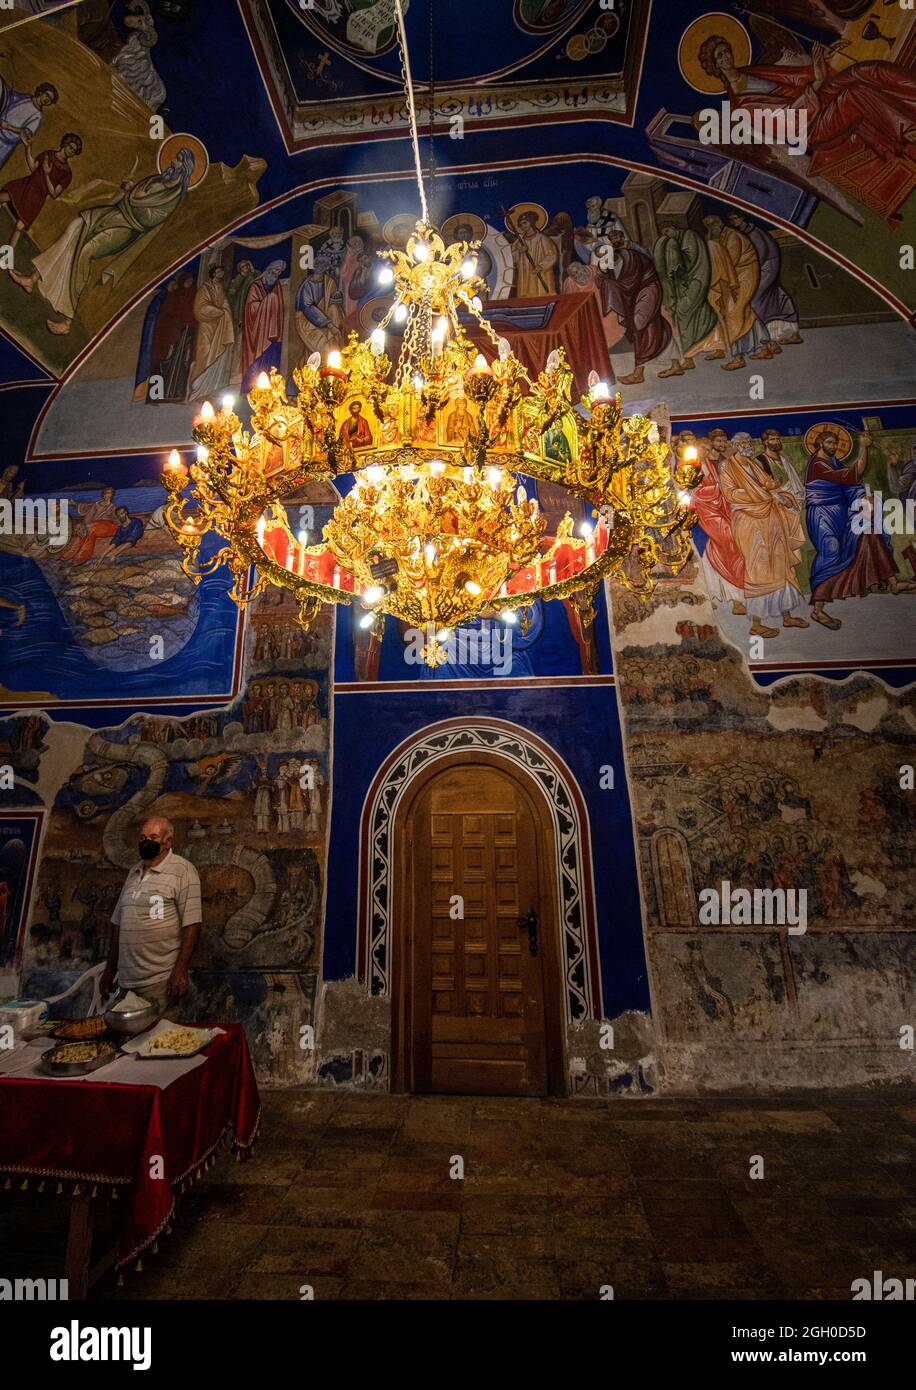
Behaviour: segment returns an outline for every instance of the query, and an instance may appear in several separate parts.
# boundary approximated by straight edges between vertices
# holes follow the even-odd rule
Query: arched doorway
[[[558,914],[555,893],[557,848],[550,811],[536,781],[496,754],[476,750],[447,755],[416,776],[396,811],[393,838],[392,1043],[393,1089],[432,1093],[537,1095],[565,1093]]]

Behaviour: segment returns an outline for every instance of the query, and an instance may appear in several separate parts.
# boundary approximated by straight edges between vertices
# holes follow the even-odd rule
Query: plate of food
[[[127,1047],[140,1059],[187,1058],[196,1055],[223,1031],[217,1028],[202,1029],[162,1022],[146,1036]]]
[[[43,1053],[40,1060],[40,1068],[47,1074],[54,1077],[81,1076],[94,1071],[115,1060],[118,1054],[118,1048],[112,1043],[94,1039],[66,1042],[51,1048]]]

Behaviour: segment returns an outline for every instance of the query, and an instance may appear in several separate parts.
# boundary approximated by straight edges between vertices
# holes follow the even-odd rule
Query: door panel
[[[546,1094],[548,1086],[542,953],[531,955],[528,931],[518,923],[529,910],[541,912],[537,824],[526,795],[511,777],[490,766],[460,766],[443,771],[421,790],[408,821],[410,863],[406,879],[412,920],[410,1038],[413,1090],[443,1093],[486,1094]]]

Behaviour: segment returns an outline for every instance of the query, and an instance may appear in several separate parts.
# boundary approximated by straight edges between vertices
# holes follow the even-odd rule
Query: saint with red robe
[[[858,61],[838,70],[829,65],[833,53],[846,45],[814,45],[809,63],[801,53],[797,62],[736,66],[731,43],[721,35],[712,34],[702,43],[698,57],[704,71],[722,80],[733,110],[773,112],[793,108],[807,116],[807,177],[835,180],[838,187],[854,184],[854,197],[885,217],[889,209],[883,196],[871,189],[860,168],[858,176],[842,177],[860,163],[863,149],[871,152],[878,166],[899,160],[909,165],[916,165],[916,76],[895,63],[884,61]]]

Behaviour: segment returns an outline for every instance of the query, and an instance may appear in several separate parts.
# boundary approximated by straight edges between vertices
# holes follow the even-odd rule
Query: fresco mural
[[[312,1059],[299,1049],[299,1026],[311,1023],[320,948],[329,780],[329,668],[332,621],[329,615],[307,635],[295,627],[293,606],[274,594],[259,599],[252,613],[244,692],[226,708],[184,716],[137,714],[114,729],[72,730],[81,737],[82,757],[54,798],[25,949],[26,978],[43,991],[63,972],[77,973],[106,955],[111,911],[134,855],[135,826],[150,814],[167,815],[176,827],[176,847],[199,867],[207,909],[200,945],[196,954],[187,1013],[243,1021],[265,1080],[303,1079]]]
[[[51,370],[61,370],[87,342],[144,285],[203,238],[258,203],[257,181],[264,162],[244,156],[233,169],[211,164],[204,143],[192,133],[170,133],[164,121],[160,132],[155,120],[167,97],[151,59],[156,33],[148,5],[142,0],[123,11],[125,43],[107,63],[61,25],[26,23],[6,33],[0,64],[0,99],[9,129],[0,133],[0,239],[15,245],[15,262],[0,274],[0,326],[13,333]]]
[[[755,398],[802,406],[840,398],[907,399],[916,373],[916,336],[870,289],[787,232],[720,202],[647,175],[606,170],[578,172],[576,200],[550,210],[526,197],[531,184],[522,171],[502,174],[485,200],[450,180],[450,199],[482,209],[452,212],[444,221],[445,234],[480,240],[489,319],[530,371],[540,371],[551,349],[561,344],[580,372],[583,393],[589,368],[599,369],[633,407],[664,398],[673,409],[722,410]],[[368,334],[390,306],[377,281],[378,252],[403,244],[415,221],[388,187],[337,190],[310,203],[310,220],[289,229],[263,233],[258,219],[187,264],[114,329],[52,401],[33,440],[34,455],[59,457],[85,448],[84,413],[92,410],[98,448],[115,451],[188,441],[193,406],[208,395],[245,390],[258,370],[274,365],[288,377],[310,354],[343,344],[351,331]],[[128,356],[136,362],[131,379],[124,376]]]
[[[20,965],[23,931],[27,914],[41,831],[43,812],[31,813],[15,813],[0,811],[0,969]]]
[[[891,416],[843,415],[843,424],[824,416],[787,416],[701,422],[679,429],[673,441],[677,452],[694,445],[703,469],[703,480],[692,496],[699,523],[692,534],[703,580],[722,632],[747,654],[750,638],[757,637],[756,658],[764,663],[862,666],[888,659],[901,666],[914,658],[912,635],[916,630],[916,545],[914,541],[916,434],[907,412],[895,411]]]
[[[913,764],[915,730],[913,692],[880,692],[866,675],[835,684],[786,678],[765,692],[750,687],[742,659],[720,628],[724,608],[712,609],[698,565],[673,582],[665,582],[638,615],[625,591],[614,589],[615,648],[647,913],[650,961],[659,1002],[668,1080],[692,1089],[726,1068],[738,1087],[771,1086],[774,1067],[783,1085],[834,1085],[905,1074],[890,1038],[911,988],[907,931],[913,905],[911,862],[914,827],[912,796],[901,788],[901,768]],[[792,936],[786,928],[702,925],[698,913],[698,891],[723,880],[737,886],[804,889],[809,919],[805,933]],[[870,1000],[867,1026],[857,1004],[866,989]]]
[[[0,482],[2,499],[61,509],[57,533],[35,529],[0,536],[0,697],[30,704],[110,698],[116,691],[128,699],[175,697],[176,681],[185,695],[228,695],[236,679],[239,615],[227,598],[224,585],[208,576],[197,587],[185,576],[163,520],[164,493],[156,477],[125,488],[108,481],[72,486],[51,497],[34,492],[25,498],[26,478],[11,464]]]
[[[480,129],[512,128],[549,109],[554,119],[623,119],[636,90],[633,76],[645,36],[650,6],[642,0],[601,8],[590,0],[509,0],[494,11],[485,49],[479,47],[460,7],[439,7],[434,18],[436,37],[436,116],[447,126],[455,117],[475,122]],[[400,78],[391,5],[385,0],[317,0],[307,8],[285,0],[242,0],[245,21],[289,149],[338,144],[355,134],[366,140],[386,139],[406,133],[405,114],[399,99]],[[416,80],[425,85],[431,21],[427,2],[416,0],[403,8],[410,30]]]
[[[412,634],[388,622],[381,642],[342,609],[306,634],[281,594],[265,594],[241,621],[218,574],[190,585],[162,528],[160,472],[167,450],[191,448],[191,420],[203,398],[242,395],[260,370],[274,365],[287,379],[307,356],[371,331],[391,304],[375,275],[380,250],[405,244],[417,215],[387,0],[318,0],[310,12],[286,0],[91,0],[58,9],[50,0],[17,0],[0,27],[0,385],[55,379],[0,394],[4,441],[0,504],[64,502],[66,538],[0,530],[0,756],[15,778],[0,794],[0,967],[24,955],[23,992],[50,993],[102,955],[136,820],[153,809],[174,819],[179,848],[200,866],[208,910],[186,1013],[243,1021],[263,1080],[387,1087],[386,1033],[353,972],[361,801],[383,754],[435,722],[491,716],[536,734],[572,767],[591,816],[605,1010],[635,1038],[626,1068],[610,1066],[594,1032],[574,1039],[574,1093],[896,1081],[906,1058],[886,1043],[911,992],[913,812],[898,771],[914,762],[914,670],[916,430],[913,275],[904,252],[916,242],[916,11],[850,0],[685,0],[676,8],[624,0],[517,0],[493,8],[499,43],[468,25],[461,6],[437,6],[433,73],[428,72],[429,4],[408,5],[431,207],[447,238],[479,239],[487,314],[531,373],[563,345],[585,392],[593,368],[617,387],[627,408],[669,418],[676,451],[695,443],[702,463],[692,564],[645,603],[620,588],[598,598],[594,621],[574,604],[537,605],[509,642],[486,617],[436,670],[409,661]],[[812,924],[805,937],[699,924],[697,889],[727,876],[735,884],[803,886]],[[750,115],[790,106],[809,117],[806,151],[701,142],[699,112],[726,102]],[[519,477],[558,531],[590,521],[544,485]],[[316,1056],[298,1046],[299,1028],[317,1022],[322,989],[329,1031]],[[330,491],[293,499],[319,530],[336,498]],[[600,760],[623,766],[612,808],[593,773]],[[360,411],[338,424],[359,441],[387,427]],[[443,428],[460,439],[465,411],[456,399]],[[561,458],[568,443],[558,431],[541,443]],[[622,922],[613,887],[627,886]]]

